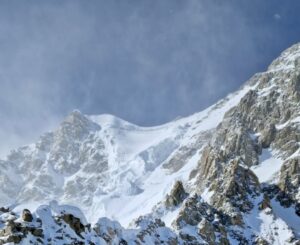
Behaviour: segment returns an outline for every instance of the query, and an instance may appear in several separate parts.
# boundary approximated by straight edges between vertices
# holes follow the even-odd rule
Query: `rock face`
[[[294,158],[285,162],[282,166],[280,170],[280,179],[278,185],[280,189],[288,195],[290,195],[293,200],[300,202],[299,194],[300,176],[300,158]]]
[[[173,225],[179,232],[181,239],[185,241],[188,245],[190,241],[191,242],[196,244],[203,243],[204,241],[210,244],[228,244],[227,233],[226,226],[230,224],[230,220],[228,216],[225,215],[205,202],[201,197],[196,194],[195,195],[187,199],[184,203],[182,208],[177,217],[173,223]],[[185,226],[194,227],[194,233],[193,229],[189,230],[185,229]]]
[[[5,160],[0,160],[0,205],[10,207],[0,209],[0,245],[8,242],[27,244],[186,244],[300,244],[300,55],[300,44],[296,44],[282,53],[269,67],[266,72],[256,74],[238,91],[204,111],[157,127],[143,128],[108,115],[96,116],[86,116],[77,111],[70,114],[55,131],[46,134],[35,144],[13,151]],[[23,206],[42,203],[33,214],[27,208],[20,213],[20,207],[9,206],[19,202]],[[51,199],[81,207],[88,216],[89,224],[79,210],[72,206],[49,203]],[[129,225],[128,230],[122,227]]]

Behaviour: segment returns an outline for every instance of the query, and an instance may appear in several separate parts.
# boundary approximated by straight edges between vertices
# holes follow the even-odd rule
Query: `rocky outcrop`
[[[263,148],[268,148],[271,144],[275,138],[276,134],[276,128],[274,124],[269,124],[262,130],[261,135],[259,139],[260,139],[260,143]]]
[[[300,182],[300,169],[299,160],[298,158],[294,158],[287,161],[282,165],[280,172],[280,176],[278,184],[278,190],[276,198],[280,203],[283,206],[288,208],[289,207],[293,206],[295,208],[295,212],[298,216],[299,211],[300,201],[300,194],[299,190]]]
[[[112,221],[106,218],[102,218],[100,219],[99,219],[93,228],[97,235],[102,237],[108,244],[122,244],[124,245],[128,243],[123,239],[122,238],[123,234],[122,233],[123,228],[122,227],[117,221]]]
[[[71,214],[63,214],[61,217],[62,220],[68,224],[71,228],[72,229],[77,233],[75,234],[81,235],[79,234],[85,231],[85,227],[84,226],[81,222],[80,219]]]
[[[263,199],[261,203],[259,203],[259,208],[260,210],[264,210],[269,208],[270,209],[272,208],[270,203],[270,199],[268,195],[266,194],[264,194],[263,197]]]
[[[171,193],[166,196],[165,204],[167,208],[175,207],[176,206],[182,203],[183,201],[188,195],[185,191],[185,190],[181,181],[177,181],[174,185],[171,191]]]
[[[258,160],[259,148],[256,143],[251,137],[248,131],[236,128],[231,131],[230,130],[233,124],[227,123],[220,125],[220,126],[215,137],[212,141],[209,146],[206,147],[199,162],[198,182],[199,194],[206,188],[207,188],[214,193],[211,199],[211,202],[215,207],[226,210],[229,212],[235,212],[236,208],[241,211],[245,212],[251,210],[252,205],[250,198],[259,194],[260,190],[260,185],[258,180],[254,173],[247,167],[257,164]],[[226,124],[226,129],[222,127]]]
[[[273,143],[274,148],[279,149],[280,153],[283,158],[287,158],[295,153],[299,148],[298,141],[299,143],[300,137],[300,131],[299,126],[294,124],[295,123],[291,123],[277,131],[275,139]]]
[[[24,209],[22,213],[22,217],[23,221],[28,222],[32,222],[33,218],[33,217],[31,213],[28,209]]]
[[[204,219],[199,223],[198,228],[199,226],[199,233],[203,240],[204,240],[210,245],[220,244],[224,245],[228,245],[230,244],[228,239],[227,238],[227,234],[224,226],[216,226],[216,224],[212,223],[205,219]]]
[[[190,144],[182,146],[178,149],[174,155],[163,164],[163,168],[167,169],[172,173],[176,172],[183,167],[190,158],[195,155],[198,150],[200,149],[207,143],[207,139],[209,139],[212,135],[214,131],[215,130],[210,130],[200,133],[202,134],[197,135],[197,139],[195,142],[191,142]]]
[[[300,158],[294,158],[285,162],[282,166],[280,172],[280,179],[278,185],[281,190],[287,193],[291,193],[292,194],[295,189],[299,188],[300,182]],[[297,199],[296,195],[294,198]]]
[[[182,208],[173,224],[179,231],[180,237],[189,244],[188,242],[195,242],[195,244],[199,244],[199,237],[204,241],[210,244],[229,244],[227,237],[227,232],[225,227],[230,224],[230,218],[224,214],[203,201],[203,199],[197,195],[192,196],[194,197],[189,197],[183,204]],[[183,228],[187,226],[194,227],[196,233],[190,233]],[[195,234],[198,234],[198,238]]]
[[[163,222],[159,219],[149,220],[141,215],[135,222],[136,227],[139,227],[140,231],[138,232],[136,236],[137,236],[136,243],[139,244],[147,244],[147,239],[149,242],[149,237],[153,242],[153,244],[162,244],[175,245],[179,243],[178,237],[172,232],[167,228],[165,226],[164,222]],[[170,234],[166,237],[162,235],[163,231]]]
[[[18,244],[30,234],[34,238],[37,243],[42,244],[43,244],[44,232],[42,227],[42,223],[40,219],[36,219],[35,223],[29,223],[33,221],[33,218],[31,212],[27,209],[25,209],[22,214],[22,221],[20,222],[15,214],[11,212],[9,218],[6,220],[1,219],[2,224],[4,221],[4,227],[0,229],[0,244],[5,244],[11,242],[15,244]]]
[[[222,168],[222,172],[223,178],[218,178],[212,179],[209,185],[209,191],[213,193],[212,197],[210,199],[210,203],[216,207],[223,210],[227,210],[229,212],[234,212],[237,210],[244,212],[250,211],[253,205],[250,199],[256,196],[260,193],[260,185],[257,178],[253,172],[247,168],[240,165],[242,163],[237,159],[236,159],[221,167],[215,170],[217,172]]]
[[[9,208],[5,207],[0,207],[0,212],[5,213],[9,212],[11,210]]]

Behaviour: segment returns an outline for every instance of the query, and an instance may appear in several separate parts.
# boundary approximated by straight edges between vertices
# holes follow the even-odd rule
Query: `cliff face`
[[[37,143],[13,151],[6,159],[0,162],[0,204],[5,207],[0,210],[1,232],[0,240],[26,244],[30,242],[45,244],[240,244],[300,244],[300,149],[300,44],[296,44],[282,53],[269,67],[266,72],[256,74],[238,91],[204,111],[160,126],[149,128],[139,127],[109,115],[87,116],[75,111],[64,120],[56,131],[45,134]],[[87,222],[82,212],[73,206],[79,207],[87,217]],[[30,209],[22,212],[24,206]]]

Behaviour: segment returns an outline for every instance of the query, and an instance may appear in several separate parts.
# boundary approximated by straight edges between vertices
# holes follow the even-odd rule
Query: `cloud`
[[[273,16],[275,20],[280,20],[281,19],[281,15],[277,13],[275,14],[273,15],[275,16]]]

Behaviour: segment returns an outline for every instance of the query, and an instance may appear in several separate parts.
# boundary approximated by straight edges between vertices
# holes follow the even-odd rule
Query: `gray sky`
[[[10,149],[26,143],[34,142],[41,133],[56,127],[61,119],[75,108],[87,114],[96,114],[109,113],[140,125],[154,125],[163,123],[180,116],[185,116],[201,110],[238,88],[254,73],[264,70],[271,61],[284,49],[300,40],[300,0],[255,0],[251,1],[235,0],[166,0],[162,1],[158,0],[53,0],[49,1],[31,0],[24,1],[10,0],[1,0],[0,5],[0,134],[0,154],[4,154]]]

